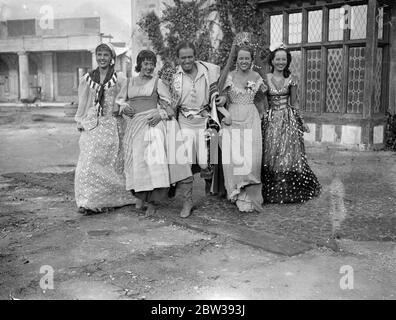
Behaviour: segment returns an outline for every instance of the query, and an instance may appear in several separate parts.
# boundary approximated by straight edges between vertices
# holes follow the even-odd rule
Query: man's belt
[[[195,117],[203,117],[201,114],[201,112],[206,110],[206,111],[210,112],[210,104],[207,104],[205,105],[199,109],[182,106],[179,107],[180,112],[186,117],[190,116],[191,115]]]

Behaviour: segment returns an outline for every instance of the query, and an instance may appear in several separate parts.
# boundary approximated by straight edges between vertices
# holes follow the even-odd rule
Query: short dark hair
[[[178,58],[179,56],[181,48],[182,49],[192,49],[195,57],[196,55],[196,48],[194,44],[192,42],[188,41],[182,41],[176,48],[176,54]]]
[[[255,57],[255,53],[254,49],[251,46],[243,45],[239,47],[237,47],[236,58],[237,58],[240,51],[245,51],[250,53],[251,55],[251,57],[252,61],[253,61]]]
[[[149,50],[143,50],[141,51],[140,51],[137,57],[137,64],[135,68],[136,73],[137,72],[140,72],[142,67],[142,63],[146,60],[150,61],[154,63],[155,66],[157,62],[157,58],[155,54],[155,53]]]
[[[287,64],[283,71],[283,74],[285,78],[288,78],[290,76],[291,72],[289,68],[292,60],[292,58],[291,54],[289,50],[282,48],[280,48],[270,52],[268,59],[268,64],[270,65],[271,69],[271,73],[273,73],[274,69],[272,62],[275,57],[276,53],[279,51],[285,51],[287,56]]]

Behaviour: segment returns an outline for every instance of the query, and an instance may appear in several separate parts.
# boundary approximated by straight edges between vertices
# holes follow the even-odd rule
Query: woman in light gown
[[[86,74],[81,78],[78,91],[79,99],[78,109],[75,118],[78,128],[81,133],[79,142],[80,152],[75,174],[75,198],[80,214],[90,214],[102,211],[109,208],[120,207],[135,203],[135,198],[125,190],[125,178],[123,172],[123,162],[122,137],[124,129],[123,118],[119,117],[115,101],[116,97],[127,80],[123,75],[114,71],[115,52],[112,44],[101,44],[95,49],[98,68]]]
[[[175,114],[172,108],[161,103],[159,99],[159,92],[166,89],[165,85],[159,77],[152,75],[156,65],[156,56],[152,51],[144,50],[138,54],[136,70],[140,75],[131,78],[129,82],[122,90],[117,99],[125,116],[127,123],[126,131],[124,136],[126,189],[130,191],[139,199],[135,207],[142,208],[145,201],[147,205],[146,215],[151,215],[156,211],[155,202],[167,199],[170,186],[192,176],[191,170],[187,160],[187,154],[180,133],[180,128],[175,118]]]
[[[256,72],[252,70],[252,66],[254,57],[254,52],[251,46],[246,45],[236,46],[234,43],[230,56],[229,61],[235,61],[236,56],[236,70],[229,72],[225,81],[224,89],[222,94],[227,95],[229,116],[225,113],[225,117],[222,122],[222,157],[225,185],[227,192],[228,199],[235,202],[240,212],[251,212],[255,211],[262,212],[261,175],[262,144],[261,127],[261,121],[264,111],[261,104],[255,105],[255,98],[260,90],[262,93],[266,88],[260,75]]]
[[[262,178],[263,188],[262,193],[265,203],[285,203],[304,202],[320,194],[321,186],[308,164],[305,151],[303,131],[309,132],[309,128],[303,123],[301,115],[297,102],[297,90],[298,82],[296,77],[290,73],[289,68],[292,58],[289,52],[283,44],[279,44],[272,48],[269,58],[271,73],[264,75],[264,81],[268,88],[266,95],[268,102],[268,111],[263,123],[263,147]]]

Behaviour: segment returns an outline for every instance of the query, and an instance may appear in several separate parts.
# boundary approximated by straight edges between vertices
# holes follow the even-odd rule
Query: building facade
[[[41,101],[71,102],[77,100],[79,79],[83,74],[96,66],[94,49],[102,40],[103,35],[100,31],[100,18],[96,17],[84,18],[54,19],[53,24],[49,26],[36,19],[16,20],[11,20],[0,22],[0,101],[7,102],[13,102],[23,99],[31,99],[38,96]],[[128,50],[125,45],[119,44],[115,46],[118,56],[116,70],[126,72],[130,68]]]
[[[290,48],[292,56],[291,70],[300,78],[299,96],[300,106],[305,112],[305,119],[311,130],[305,139],[312,142],[354,146],[361,149],[373,148],[383,145],[387,111],[396,112],[396,10],[395,1],[389,0],[341,1],[337,0],[283,1],[260,0],[260,8],[268,17],[268,24],[262,27],[270,28],[270,43],[283,42]]]

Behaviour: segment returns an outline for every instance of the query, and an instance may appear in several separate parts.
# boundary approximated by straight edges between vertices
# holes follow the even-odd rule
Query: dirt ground
[[[395,155],[387,152],[355,152],[308,148],[309,161],[323,186],[323,193],[319,198],[302,205],[268,206],[265,214],[240,215],[230,203],[214,198],[205,198],[202,183],[196,178],[194,193],[197,208],[191,218],[182,221],[178,216],[180,205],[178,198],[162,204],[157,214],[149,219],[131,206],[94,216],[81,216],[76,211],[73,193],[74,170],[78,155],[78,134],[73,124],[66,121],[33,121],[29,114],[17,115],[8,112],[0,122],[0,293],[0,299],[271,299],[396,299],[396,226],[395,209],[396,176]],[[53,289],[42,284],[48,269],[53,270]],[[349,276],[346,287],[345,276]]]

